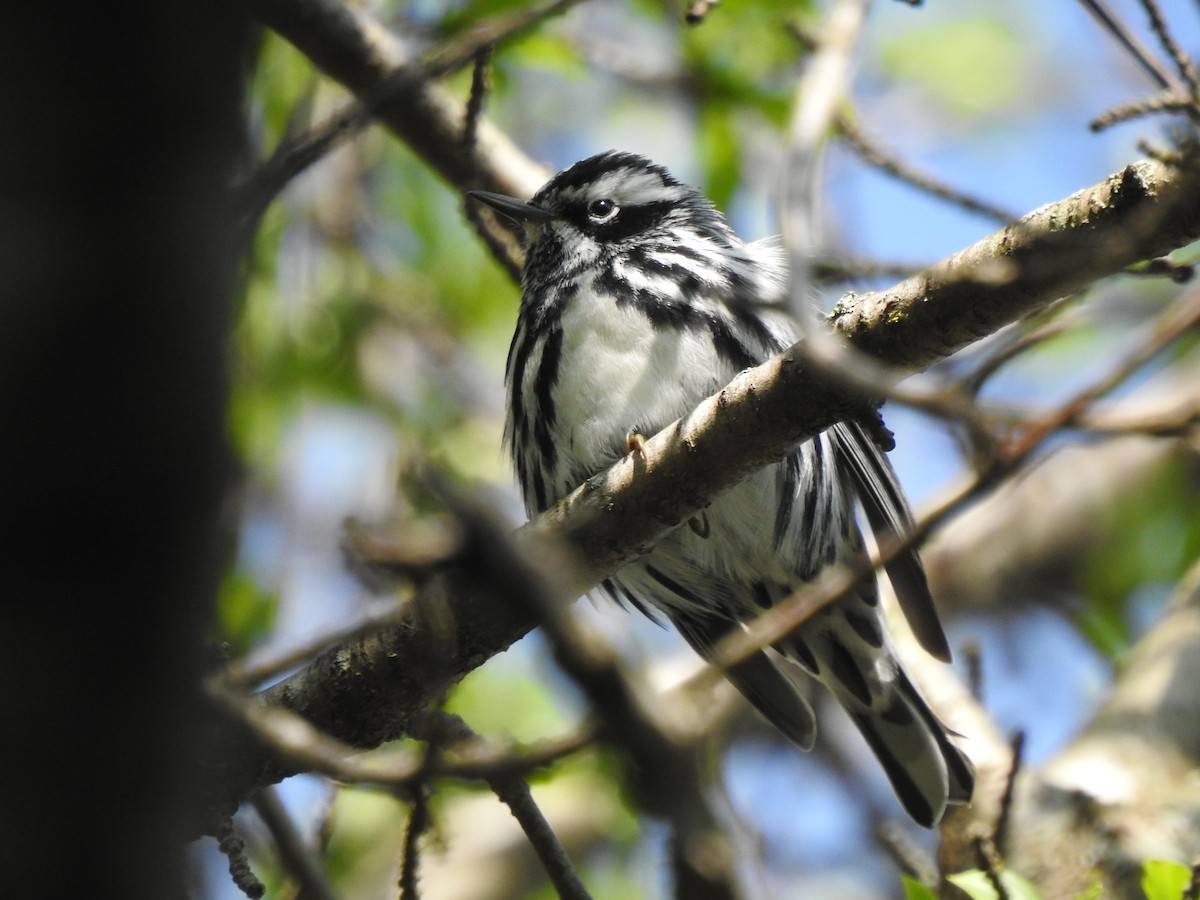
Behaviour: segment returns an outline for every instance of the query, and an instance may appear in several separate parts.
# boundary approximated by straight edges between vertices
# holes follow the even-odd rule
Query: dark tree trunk
[[[0,713],[4,786],[0,802],[0,892],[8,896],[172,897],[180,893],[183,875],[181,759],[197,719],[196,681],[220,569],[219,516],[231,469],[224,439],[227,346],[235,252],[223,192],[241,151],[240,99],[247,30],[240,12],[225,4],[142,3],[77,7],[28,3],[0,29],[0,465],[4,478],[4,615],[0,630]]]

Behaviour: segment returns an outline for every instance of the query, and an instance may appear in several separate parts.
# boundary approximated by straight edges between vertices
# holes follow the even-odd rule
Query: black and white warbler
[[[657,165],[631,153],[605,152],[558,173],[528,202],[478,190],[471,196],[524,226],[527,252],[519,317],[507,360],[507,438],[528,512],[536,515],[629,451],[631,435],[654,435],[728,383],[737,372],[761,362],[795,342],[795,332],[780,306],[786,287],[785,264],[776,241],[742,242],[711,203]],[[706,657],[721,637],[815,578],[827,565],[860,565],[866,554],[854,514],[856,496],[876,531],[903,532],[912,519],[891,467],[862,424],[844,421],[798,447],[792,455],[724,493],[689,527],[681,527],[604,583],[605,592],[649,614],[663,612],[697,652]],[[900,665],[879,608],[877,584],[871,579],[819,613],[773,648],[829,688],[863,734],[909,814],[925,827],[939,822],[948,804],[970,799],[974,768],[927,706]],[[812,748],[816,727],[812,709],[770,651],[761,651],[728,672],[730,680],[764,716],[801,749]],[[887,566],[906,613],[927,650],[943,660],[950,656],[918,557],[911,551]]]

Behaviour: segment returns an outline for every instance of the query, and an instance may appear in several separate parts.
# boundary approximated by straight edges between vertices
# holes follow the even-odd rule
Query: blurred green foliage
[[[989,114],[1021,101],[1028,93],[1029,55],[1031,48],[1011,26],[995,16],[976,13],[941,19],[884,38],[880,45],[880,63],[893,77],[923,91],[952,117],[968,117]]]
[[[267,634],[273,623],[279,600],[277,593],[266,590],[246,572],[235,570],[226,575],[221,584],[217,602],[218,624],[221,639],[229,644],[230,654],[235,656],[245,654]]]

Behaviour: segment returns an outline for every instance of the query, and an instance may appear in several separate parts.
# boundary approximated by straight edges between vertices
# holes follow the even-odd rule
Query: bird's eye
[[[596,200],[590,203],[587,209],[589,217],[593,222],[600,223],[606,222],[613,218],[619,210],[619,207],[613,200],[605,198]]]

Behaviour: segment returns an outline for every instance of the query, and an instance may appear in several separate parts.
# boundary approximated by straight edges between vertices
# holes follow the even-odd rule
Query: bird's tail
[[[914,820],[927,828],[939,823],[949,804],[969,802],[974,785],[974,767],[964,753],[949,740],[950,732],[935,716],[901,667],[879,621],[873,626],[879,611],[864,601],[857,610],[845,604],[828,606],[811,621],[776,645],[776,649],[826,685],[845,709],[880,762],[901,803]],[[813,745],[817,725],[811,708],[794,683],[764,650],[727,669],[726,676],[771,723],[800,748],[808,751]],[[711,659],[715,645],[732,627],[729,622],[674,614],[670,616],[683,636],[703,656]]]
[[[834,692],[881,764],[901,803],[912,818],[924,827],[932,827],[940,821],[948,805],[969,802],[974,784],[974,767],[964,753],[950,741],[948,730],[936,717],[903,670],[897,669],[893,679],[873,685],[871,703],[867,704],[837,687]]]

